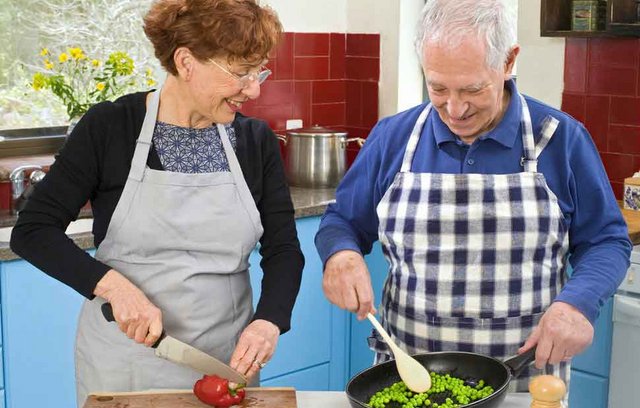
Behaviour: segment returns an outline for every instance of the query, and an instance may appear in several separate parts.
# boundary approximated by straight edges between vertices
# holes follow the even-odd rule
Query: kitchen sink
[[[66,230],[67,235],[89,232],[92,230],[93,218],[83,218],[75,221],[71,222]],[[13,226],[0,228],[0,243],[6,243],[10,241],[11,233]]]
[[[66,139],[66,134],[67,126],[58,126],[56,127],[27,128],[21,129],[0,129],[0,158],[26,155],[47,154],[56,154]]]

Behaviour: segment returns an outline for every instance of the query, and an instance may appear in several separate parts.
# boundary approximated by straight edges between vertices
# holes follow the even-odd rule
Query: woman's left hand
[[[268,321],[259,319],[250,323],[242,332],[230,362],[230,366],[250,379],[257,374],[262,367],[271,359],[276,347],[280,333],[279,327]]]

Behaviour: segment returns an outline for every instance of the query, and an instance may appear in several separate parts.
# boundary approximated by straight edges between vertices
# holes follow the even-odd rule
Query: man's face
[[[519,49],[515,47],[504,66],[499,71],[488,67],[486,63],[486,52],[483,42],[474,37],[468,37],[454,48],[431,43],[424,44],[423,53],[423,67],[430,99],[441,119],[451,131],[467,143],[473,142],[478,135],[495,127],[499,122],[506,108],[504,96],[504,81],[508,80]]]

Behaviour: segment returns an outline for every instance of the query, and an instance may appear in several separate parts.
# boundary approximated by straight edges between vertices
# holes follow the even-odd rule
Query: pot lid
[[[298,136],[328,137],[342,136],[346,136],[348,132],[333,129],[317,125],[313,125],[313,126],[305,128],[293,129],[287,131],[287,134]]]

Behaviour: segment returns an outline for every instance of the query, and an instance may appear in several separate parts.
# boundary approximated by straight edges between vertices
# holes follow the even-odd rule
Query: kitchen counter
[[[347,398],[345,392],[332,392],[310,391],[297,391],[296,394],[297,404],[299,408],[324,408],[328,407],[335,408],[349,408],[350,406]],[[531,401],[529,394],[524,393],[522,394],[508,394],[500,408],[529,408]]]
[[[628,227],[628,233],[633,245],[637,245],[640,244],[640,211],[637,211],[625,209],[621,209],[623,216],[624,217]]]
[[[291,187],[291,195],[294,207],[296,219],[306,217],[315,216],[323,214],[328,203],[334,201],[335,195],[335,188],[316,189]],[[90,249],[95,247],[92,232],[86,232],[84,233],[69,235],[79,247],[83,249]],[[0,241],[0,261],[6,261],[20,258],[10,250],[8,242],[4,242]],[[0,213],[0,227],[10,227],[14,225],[17,217],[11,214],[6,210]],[[79,218],[90,218],[92,215],[90,208],[85,208],[79,213]]]

